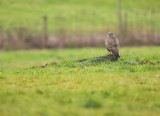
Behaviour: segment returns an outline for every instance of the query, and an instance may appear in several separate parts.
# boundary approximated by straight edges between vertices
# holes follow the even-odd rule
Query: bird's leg
[[[111,56],[111,51],[109,51],[109,56]]]

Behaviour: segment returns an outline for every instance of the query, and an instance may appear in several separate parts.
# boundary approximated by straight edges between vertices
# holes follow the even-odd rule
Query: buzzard
[[[120,58],[119,53],[119,49],[120,45],[119,47],[119,41],[114,35],[112,32],[109,32],[105,41],[105,45],[107,50],[111,53],[112,53],[115,61],[119,60],[117,59]]]

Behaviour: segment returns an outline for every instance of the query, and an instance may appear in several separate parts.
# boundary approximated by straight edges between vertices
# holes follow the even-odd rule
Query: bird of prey
[[[112,53],[115,61],[119,60],[117,59],[120,58],[119,53],[119,49],[120,45],[119,47],[119,41],[114,35],[112,32],[109,32],[105,41],[105,45],[107,50],[111,53]]]

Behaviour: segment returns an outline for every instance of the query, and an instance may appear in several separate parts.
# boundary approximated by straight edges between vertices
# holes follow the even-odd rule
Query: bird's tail
[[[114,58],[115,61],[119,60],[117,59],[120,58],[119,53],[115,52],[113,52]]]

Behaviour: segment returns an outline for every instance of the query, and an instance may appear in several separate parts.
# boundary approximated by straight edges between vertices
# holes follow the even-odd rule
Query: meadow
[[[160,47],[125,47],[120,49],[120,55],[121,57],[117,63],[111,60],[101,60],[99,61],[92,59],[85,62],[76,62],[77,59],[90,58],[98,56],[102,56],[107,54],[106,50],[101,48],[64,49],[62,50],[54,49],[47,50],[17,51],[12,51],[0,52],[0,116],[44,116],[48,115],[61,116],[65,115],[66,116],[120,116],[158,116],[160,113],[160,62]],[[42,68],[41,65],[45,65],[48,62],[48,66]]]

